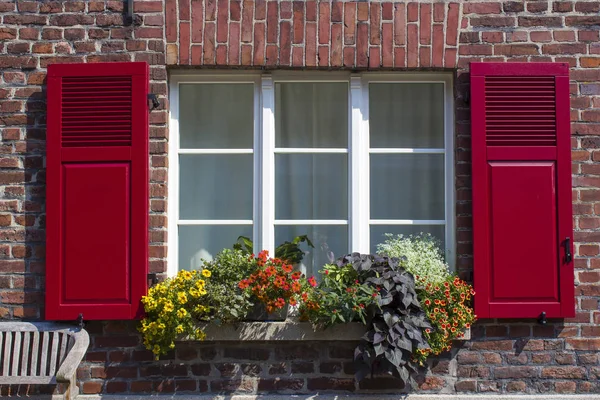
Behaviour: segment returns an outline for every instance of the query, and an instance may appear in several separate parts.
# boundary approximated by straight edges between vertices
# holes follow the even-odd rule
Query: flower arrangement
[[[360,321],[365,325],[368,311],[377,306],[377,297],[379,292],[375,289],[360,282],[358,272],[349,264],[338,266],[334,264],[328,264],[319,272],[322,276],[321,282],[314,290],[307,293],[299,309],[301,320],[310,321],[315,325],[326,327],[338,323],[343,323],[355,321]]]
[[[207,292],[206,287],[211,275],[211,270],[205,269],[201,271],[180,271],[176,277],[158,284],[148,290],[148,295],[141,298],[147,316],[142,320],[139,329],[143,336],[145,347],[153,353],[156,359],[175,347],[175,340],[182,335],[188,335],[198,340],[203,340],[206,334],[196,325],[200,321],[206,321],[210,319],[211,307],[206,305]]]
[[[315,287],[317,284],[315,278],[311,277],[307,279],[298,271],[294,271],[292,265],[279,258],[269,258],[268,251],[263,250],[255,258],[253,253],[249,258],[256,263],[256,269],[248,278],[242,279],[237,286],[244,291],[252,294],[253,298],[265,305],[268,313],[284,308],[286,304],[293,306],[297,305],[301,300],[307,299],[306,291],[308,287]]]
[[[422,233],[408,236],[387,234],[385,242],[377,246],[377,251],[401,258],[401,264],[406,270],[414,275],[417,286],[416,290],[422,307],[426,314],[433,328],[425,330],[425,336],[429,344],[429,348],[419,349],[415,352],[414,357],[422,366],[429,355],[437,355],[450,350],[452,340],[464,336],[464,330],[470,327],[475,321],[476,317],[471,306],[471,299],[475,293],[470,285],[450,273],[439,246],[439,242],[429,234]]]
[[[431,355],[438,355],[443,352],[451,350],[451,341],[464,336],[464,330],[470,327],[475,322],[476,317],[470,305],[470,301],[475,293],[471,286],[457,277],[450,276],[441,284],[428,282],[426,278],[417,276],[416,281],[422,287],[418,291],[422,307],[434,329],[426,329],[425,336],[429,344],[429,348],[416,350],[415,357],[422,366],[426,358]]]

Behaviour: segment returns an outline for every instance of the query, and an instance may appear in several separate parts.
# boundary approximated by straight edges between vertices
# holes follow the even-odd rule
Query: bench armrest
[[[81,362],[89,346],[89,334],[83,329],[71,335],[74,337],[74,345],[68,353],[58,371],[56,374],[56,378],[57,382],[71,382],[79,365]]]

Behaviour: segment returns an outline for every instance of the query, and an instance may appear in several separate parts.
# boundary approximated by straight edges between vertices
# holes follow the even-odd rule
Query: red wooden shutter
[[[537,318],[545,312],[547,317],[573,317],[575,312],[573,263],[571,259],[572,249],[572,226],[569,87],[568,65],[563,63],[471,63],[472,164],[475,308],[479,318]]]
[[[140,300],[147,288],[148,236],[148,110],[147,99],[149,80],[147,64],[142,62],[75,64],[57,64],[48,66],[47,93],[47,137],[46,320],[74,320],[82,313],[85,320],[131,319],[141,316]]]

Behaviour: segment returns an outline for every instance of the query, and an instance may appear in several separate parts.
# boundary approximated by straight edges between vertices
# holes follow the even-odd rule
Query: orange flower
[[[317,286],[317,283],[315,278],[313,277],[315,276],[312,276],[308,279],[308,283],[313,287]]]
[[[431,305],[431,301],[428,299],[426,299],[424,303],[426,306],[427,306]]]

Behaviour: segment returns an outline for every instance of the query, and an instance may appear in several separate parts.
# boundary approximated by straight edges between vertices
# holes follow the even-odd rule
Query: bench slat
[[[27,372],[28,368],[30,349],[30,332],[23,332],[23,343],[22,358],[21,365],[20,376],[27,376],[28,374]]]
[[[63,361],[66,356],[67,348],[67,343],[69,339],[69,335],[61,332],[57,334],[59,334],[61,346],[60,347],[59,359],[59,364],[62,364]]]
[[[57,363],[57,358],[59,341],[60,337],[58,333],[53,331],[52,336],[52,343],[51,358],[50,363],[49,374],[47,375],[53,376],[55,375]]]
[[[19,364],[21,353],[21,342],[22,332],[15,332],[15,337],[14,337],[12,357],[11,368],[10,376],[18,376],[19,372]]]
[[[41,360],[40,371],[39,376],[47,376],[47,357],[48,351],[50,344],[50,334],[48,331],[44,331],[42,334],[41,356]]]
[[[3,366],[3,376],[9,376],[10,374],[10,364],[11,360],[10,355],[12,340],[12,333],[10,332],[6,332],[5,337],[4,343]]]
[[[15,381],[15,377],[4,376],[0,376],[0,384],[56,384],[56,379],[54,376],[50,377],[28,376],[22,377],[18,377],[18,382]]]
[[[31,362],[29,375],[32,376],[36,376],[38,375],[37,371],[39,350],[39,343],[40,337],[39,332],[33,332],[33,342],[31,350]]]

